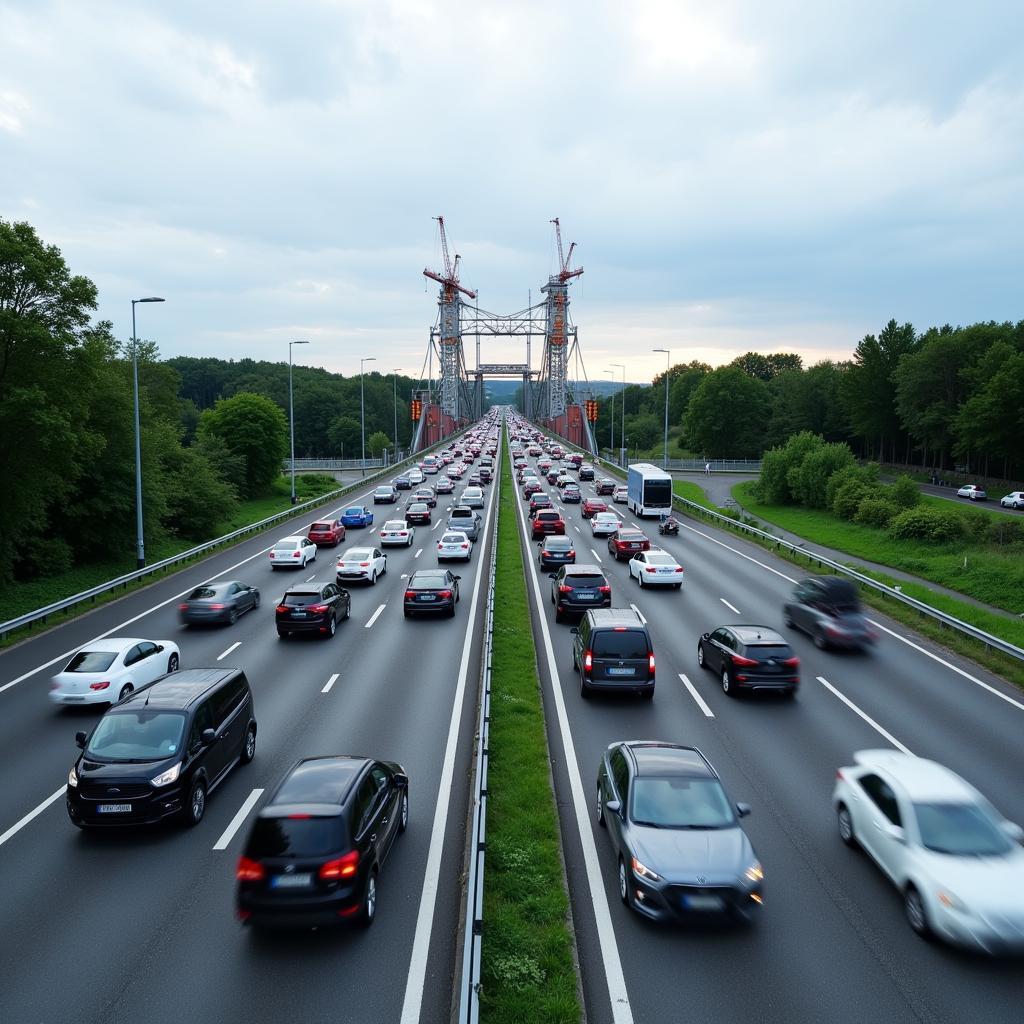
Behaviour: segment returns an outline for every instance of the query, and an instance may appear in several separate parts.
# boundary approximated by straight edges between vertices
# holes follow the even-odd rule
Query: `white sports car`
[[[136,638],[106,638],[90,643],[74,654],[63,670],[52,677],[49,698],[52,703],[60,705],[87,704],[113,704],[129,695],[132,691],[166,673],[176,671],[180,665],[180,648],[170,640],[152,641]]]

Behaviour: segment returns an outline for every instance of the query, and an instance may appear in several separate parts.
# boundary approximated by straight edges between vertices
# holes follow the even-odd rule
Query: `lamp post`
[[[364,364],[368,361],[376,361],[376,357],[365,357],[360,359],[360,380],[361,402],[361,469],[362,475],[365,475],[365,412],[364,389]]]
[[[626,384],[625,379],[625,370],[626,368],[624,364],[609,364],[622,370],[621,409],[620,434],[623,446],[621,450],[619,463],[622,467],[627,458],[625,445],[624,420],[625,413],[624,402],[624,393]]]
[[[402,368],[393,368],[394,380],[394,461],[397,462],[398,440],[397,415],[397,376]]]
[[[291,456],[290,460],[291,482],[291,505],[296,504],[295,472],[294,417],[292,379],[292,346],[299,344],[309,344],[308,340],[297,340],[288,342],[289,350],[289,409],[290,431],[290,448]]]
[[[614,455],[615,445],[614,447],[615,431],[614,400],[614,391],[610,394],[611,406],[611,416],[610,449]],[[609,369],[602,372],[606,375],[612,376],[614,385],[614,371]]]
[[[669,349],[657,348],[652,351],[666,354],[666,371],[664,380],[665,392],[664,427],[663,467],[667,472],[668,456],[668,426],[669,404],[668,400],[669,396],[669,373],[671,354]]]
[[[145,567],[142,484],[140,417],[138,378],[137,344],[135,307],[137,303],[161,303],[166,301],[158,296],[131,300],[132,310],[132,343],[135,455],[136,517],[136,526],[137,570]]]

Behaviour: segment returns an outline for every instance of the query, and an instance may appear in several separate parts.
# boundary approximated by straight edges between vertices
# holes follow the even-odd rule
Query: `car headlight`
[[[764,877],[764,873],[760,862],[755,860],[751,865],[747,867],[744,873],[744,877],[751,882],[758,882],[762,881]]]
[[[179,762],[150,781],[151,785],[156,788],[168,785],[176,781],[179,776],[181,768],[181,763]]]
[[[633,856],[631,863],[634,873],[640,877],[654,881],[659,881],[661,877]]]
[[[76,768],[73,764],[69,771],[67,781],[69,786],[74,787],[78,787],[78,778]]]
[[[967,908],[957,896],[949,891],[940,889],[936,892],[936,896],[940,904],[948,908],[962,912],[966,912]]]

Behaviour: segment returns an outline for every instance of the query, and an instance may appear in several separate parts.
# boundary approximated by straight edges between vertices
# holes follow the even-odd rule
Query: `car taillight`
[[[653,675],[655,672],[655,656],[653,652],[649,654],[649,673]]]
[[[464,543],[459,546],[464,550],[469,548],[469,544],[468,543]]]
[[[611,587],[607,585],[598,588],[598,591],[602,594],[611,594]]]
[[[368,562],[361,562],[359,563],[360,567],[368,567],[370,563]]]
[[[787,667],[795,669],[799,666],[800,662],[798,657],[795,656],[788,659],[783,660],[782,664]]]
[[[292,558],[299,558],[302,554],[298,551],[294,551]]]
[[[222,603],[214,603],[210,605],[209,604],[209,608],[213,610],[222,610],[227,606]]]
[[[678,565],[674,571],[677,573],[683,573],[684,571],[683,567],[679,566]]]
[[[542,549],[541,553],[541,557],[545,558],[550,556],[550,552]]]
[[[262,864],[245,856],[241,856],[236,867],[236,879],[242,881],[261,881],[265,876],[265,870]]]
[[[319,870],[319,877],[324,880],[335,880],[353,877],[357,872],[359,860],[359,853],[356,849],[342,857],[324,863]]]
[[[279,604],[275,609],[277,613],[285,613],[289,611],[289,607],[283,604]]]
[[[329,606],[325,604],[317,604],[308,607],[308,610],[314,613],[320,614],[327,613]]]
[[[182,603],[178,605],[178,609],[179,611],[183,611],[188,610],[189,606],[187,603]]]
[[[406,590],[404,595],[406,599],[414,599],[416,592],[412,590]]]
[[[402,530],[404,531],[400,531],[398,535],[404,537],[408,536],[408,531]]]
[[[568,558],[569,557],[573,557],[574,558],[576,554],[574,549],[570,549],[567,553]]]
[[[656,573],[657,569],[653,566],[649,566],[644,570],[648,573],[652,573],[650,574]]]
[[[560,584],[558,590],[559,588],[559,593],[564,594],[571,593],[573,588],[570,586],[564,584]]]
[[[584,659],[584,666],[585,670],[590,671],[592,668],[592,652],[589,650],[585,652]]]
[[[106,689],[110,686],[110,681],[104,681],[102,682],[97,682],[90,684],[90,690],[95,691],[100,691]]]
[[[442,590],[438,592],[438,596],[442,598],[449,598],[453,595],[451,590]]]
[[[735,654],[730,657],[734,666],[747,667],[755,667],[759,664],[757,660],[751,659]]]

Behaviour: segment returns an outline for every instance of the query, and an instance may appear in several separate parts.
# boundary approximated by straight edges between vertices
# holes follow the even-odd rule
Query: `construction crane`
[[[434,220],[438,221],[444,266],[444,271],[443,275],[425,268],[423,272],[424,276],[435,281],[453,292],[457,290],[472,299],[477,297],[477,292],[466,288],[459,283],[459,264],[461,257],[457,253],[453,264],[450,258],[443,216],[438,215]],[[454,293],[450,296],[454,299]]]
[[[559,264],[559,272],[556,276],[558,281],[564,284],[583,273],[583,267],[571,271],[569,267],[577,242],[571,242],[567,255],[563,256],[563,248],[560,230],[559,217],[550,221],[555,227]]]

